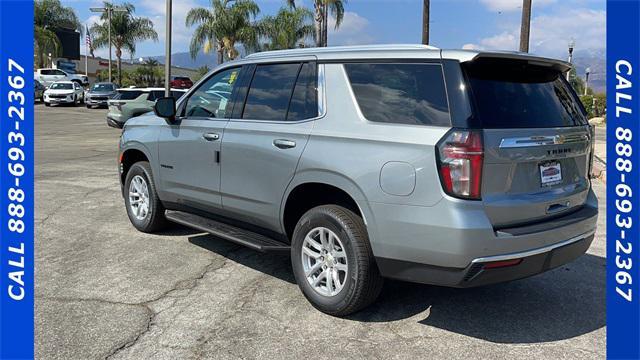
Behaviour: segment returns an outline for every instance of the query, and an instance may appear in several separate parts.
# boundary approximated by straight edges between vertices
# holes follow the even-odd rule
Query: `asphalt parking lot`
[[[474,358],[592,359],[605,357],[605,186],[597,180],[594,186],[600,201],[599,229],[588,254],[565,266],[535,277],[506,284],[463,290],[387,281],[377,304],[344,320],[318,313],[304,298],[295,284],[287,256],[265,255],[179,226],[157,236],[137,232],[128,221],[119,190],[116,163],[119,130],[106,126],[105,110],[68,107],[46,108],[38,103],[35,114],[36,134],[36,357],[43,359],[116,359],[269,358],[284,359],[315,358],[445,359]]]

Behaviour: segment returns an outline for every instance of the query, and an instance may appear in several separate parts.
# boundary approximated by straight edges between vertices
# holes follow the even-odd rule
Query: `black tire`
[[[299,287],[304,295],[314,307],[323,312],[335,316],[345,316],[365,308],[376,300],[382,288],[383,280],[376,265],[369,241],[365,224],[360,217],[348,209],[335,205],[322,205],[314,208],[305,213],[298,222],[294,231],[291,249],[291,258],[294,276]],[[318,227],[323,227],[332,231],[339,239],[345,249],[347,261],[347,271],[343,288],[336,295],[330,296],[323,295],[313,289],[304,273],[302,254],[302,248],[304,239],[308,233]]]
[[[51,106],[50,103],[46,103],[45,101],[44,105],[47,107]]]
[[[165,209],[158,197],[153,178],[152,172],[149,163],[145,161],[141,161],[132,165],[126,175],[124,187],[124,195],[127,214],[132,224],[137,230],[148,233],[152,233],[160,230],[166,227],[168,222],[165,217]],[[130,203],[129,191],[132,179],[138,175],[146,182],[148,192],[149,204],[148,211],[145,217],[140,219],[134,214]]]
[[[91,105],[87,104],[86,103],[86,108],[89,109],[93,108],[92,107]]]

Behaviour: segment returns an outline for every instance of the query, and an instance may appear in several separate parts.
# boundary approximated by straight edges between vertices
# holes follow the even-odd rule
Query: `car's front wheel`
[[[154,183],[151,168],[148,162],[142,161],[132,165],[127,174],[124,186],[124,192],[125,201],[128,217],[135,228],[143,232],[154,232],[160,230],[166,226],[167,221],[164,215],[165,209],[158,197]]]
[[[312,305],[321,311],[334,316],[345,316],[361,309],[375,301],[381,291],[383,282],[376,265],[370,245],[365,225],[362,218],[346,208],[335,205],[324,205],[313,208],[303,215],[296,226],[293,236],[291,250],[291,259],[295,278],[302,292]]]

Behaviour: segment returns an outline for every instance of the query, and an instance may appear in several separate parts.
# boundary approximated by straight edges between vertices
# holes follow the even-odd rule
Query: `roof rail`
[[[310,48],[301,48],[282,50],[260,52],[247,55],[244,59],[255,59],[271,57],[302,55],[310,55],[322,53],[334,53],[349,52],[366,51],[385,50],[392,51],[415,50],[440,50],[436,47],[419,44],[387,44],[383,45],[369,45],[347,46],[316,47]]]

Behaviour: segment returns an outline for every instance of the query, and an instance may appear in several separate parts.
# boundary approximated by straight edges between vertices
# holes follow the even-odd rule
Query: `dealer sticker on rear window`
[[[561,166],[559,162],[556,161],[544,163],[539,165],[541,180],[541,185],[546,186],[556,184],[560,182],[562,178]]]

